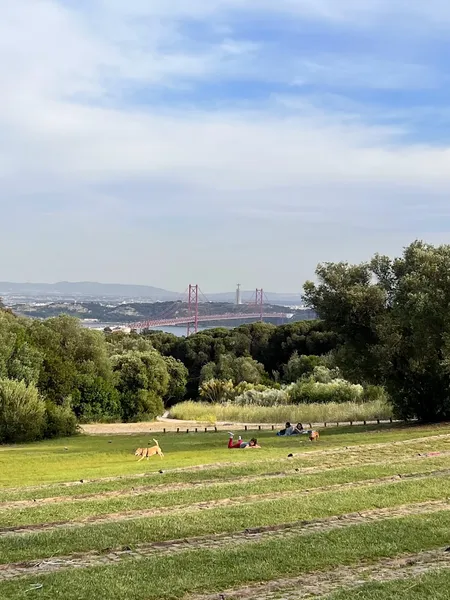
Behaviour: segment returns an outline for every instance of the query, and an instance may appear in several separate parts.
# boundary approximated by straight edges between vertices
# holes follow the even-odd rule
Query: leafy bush
[[[168,389],[164,397],[165,404],[170,405],[182,400],[186,393],[186,386],[188,381],[189,373],[186,367],[182,362],[171,357],[163,357],[169,376],[169,382]]]
[[[44,433],[44,437],[48,438],[63,437],[71,436],[76,434],[78,430],[77,419],[71,407],[70,402],[66,401],[61,405],[57,405],[51,401],[47,401],[45,404],[46,410],[46,416]]]
[[[34,384],[27,385],[25,382],[5,379],[0,379],[0,443],[23,442],[35,440],[43,437],[45,425],[45,403]]]
[[[234,396],[234,388],[232,380],[225,381],[216,379],[210,379],[210,380],[203,382],[200,388],[200,397],[205,400],[212,403],[226,403]]]
[[[296,383],[292,384],[286,388],[291,403],[295,404],[306,403],[325,403],[334,402],[338,403],[351,402],[361,402],[363,399],[363,386],[352,384],[345,380],[340,379],[336,379],[328,383],[315,382],[312,378],[308,380],[300,380]]]
[[[311,379],[315,381],[321,383],[330,383],[334,380],[341,379],[341,374],[339,369],[337,368],[330,369],[323,365],[319,366],[316,366],[313,370]]]
[[[164,405],[162,400],[155,391],[141,389],[136,392],[127,392],[121,395],[121,401],[124,420],[128,422],[149,421],[154,420],[157,416],[161,416],[164,412]]]
[[[299,355],[297,351],[292,354],[292,355],[287,364],[283,365],[283,378],[285,382],[290,383],[295,382],[306,375],[307,376],[312,374],[315,368],[322,366],[326,367],[330,361],[325,356],[305,355]]]
[[[388,396],[384,388],[380,386],[371,385],[367,385],[364,389],[364,401],[387,401],[388,400]]]
[[[106,422],[117,421],[121,419],[121,406],[119,394],[112,384],[100,377],[81,376],[77,387],[72,396],[72,403],[75,414],[80,422]]]
[[[242,382],[257,384],[261,382],[265,374],[264,366],[248,356],[242,357],[237,357],[230,354],[223,354],[217,363],[211,362],[205,364],[201,370],[200,377],[200,382],[205,382],[212,379],[230,380],[236,385]]]

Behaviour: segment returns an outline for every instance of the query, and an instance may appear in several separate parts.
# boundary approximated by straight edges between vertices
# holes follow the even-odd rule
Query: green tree
[[[140,389],[134,392],[126,392],[121,395],[121,399],[124,413],[124,419],[129,422],[148,421],[154,420],[158,416],[162,415],[164,411],[164,407],[162,399],[154,391],[142,389]]]
[[[107,343],[108,355],[116,355],[125,353],[130,351],[147,352],[152,351],[154,348],[151,339],[136,333],[127,334],[123,332],[119,331],[117,332],[107,333],[105,338]]]
[[[77,387],[73,392],[71,397],[73,409],[79,421],[84,422],[120,421],[121,417],[121,405],[119,393],[115,388],[112,383],[103,378],[89,375],[80,375],[77,380]]]
[[[182,400],[186,393],[186,389],[189,373],[187,369],[181,361],[169,356],[164,358],[169,377],[169,382],[168,389],[164,397],[165,405],[169,406]]]
[[[283,378],[285,382],[290,383],[294,382],[306,375],[311,375],[316,367],[328,365],[330,360],[326,357],[311,355],[309,356],[301,355],[300,356],[296,350],[292,355],[287,364],[283,366]]]
[[[169,389],[169,374],[163,357],[155,351],[145,352],[139,352],[134,350],[112,357],[116,387],[120,394],[121,408],[124,420],[128,421],[136,419],[141,414],[142,406],[149,402],[150,395],[152,402],[156,398],[162,399],[167,393]],[[141,393],[142,391],[152,393],[147,395]]]
[[[450,321],[449,317],[450,295],[450,245],[436,247],[417,241],[405,249],[402,257],[394,260],[377,254],[370,263],[354,266],[343,263],[320,265],[317,270],[319,284],[307,283],[305,289],[307,303],[340,335],[342,345],[336,355],[345,373],[354,377],[358,374],[369,383],[384,383],[398,413],[405,417],[417,417],[423,420],[444,420],[450,418]]]
[[[264,376],[264,367],[259,363],[250,357],[236,357],[229,354],[225,354],[220,357],[217,364],[211,362],[205,365],[202,369],[200,378],[202,382],[212,379],[230,380],[236,385],[242,382],[254,383],[255,384],[261,383]]]
[[[29,337],[28,326],[30,321],[26,319],[16,317],[10,311],[0,310],[0,377],[4,377],[28,383],[37,383],[43,359],[42,354],[32,344]]]
[[[107,381],[112,381],[112,370],[103,333],[83,328],[77,319],[66,316],[61,316],[42,322],[33,322],[30,326],[30,335],[33,345],[43,354],[43,360],[38,382],[38,387],[42,394],[56,403],[62,403],[78,389],[79,382],[83,380],[83,376],[100,377]]]
[[[41,438],[44,434],[45,422],[45,402],[40,396],[36,387],[32,384],[28,385],[22,381],[16,381],[5,379],[0,379],[0,443],[22,442],[31,441]]]

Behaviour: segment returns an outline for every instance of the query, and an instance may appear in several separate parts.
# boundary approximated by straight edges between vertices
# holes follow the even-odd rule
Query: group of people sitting
[[[296,435],[307,434],[311,431],[310,430],[306,430],[303,428],[303,424],[299,422],[297,425],[293,426],[290,422],[286,422],[285,427],[284,429],[280,430],[277,434],[277,436],[287,436]]]

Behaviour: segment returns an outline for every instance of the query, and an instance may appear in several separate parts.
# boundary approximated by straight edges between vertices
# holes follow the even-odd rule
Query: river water
[[[151,328],[151,330],[157,331],[161,331],[172,334],[178,337],[186,336],[187,330],[186,326],[166,326],[164,327],[159,327]],[[93,329],[99,329],[103,330],[104,328],[109,327],[113,328],[122,325],[119,323],[101,323],[89,321],[82,321],[82,326]],[[205,331],[214,327],[203,326],[199,326],[198,331]],[[227,329],[231,329],[233,327],[226,327]]]

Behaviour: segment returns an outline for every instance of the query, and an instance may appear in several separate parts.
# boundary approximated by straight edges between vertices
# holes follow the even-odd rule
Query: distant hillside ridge
[[[53,297],[63,299],[88,298],[92,299],[111,298],[128,300],[166,301],[182,299],[182,294],[153,286],[126,284],[90,282],[70,282],[65,281],[54,283],[24,283],[0,282],[0,296],[21,296],[37,298],[42,297]],[[265,292],[269,303],[288,305],[298,305],[302,303],[301,293],[287,293]],[[235,291],[227,292],[207,294],[207,299],[216,302],[235,302]],[[254,290],[243,291],[241,292],[242,302],[247,302],[256,295]]]

